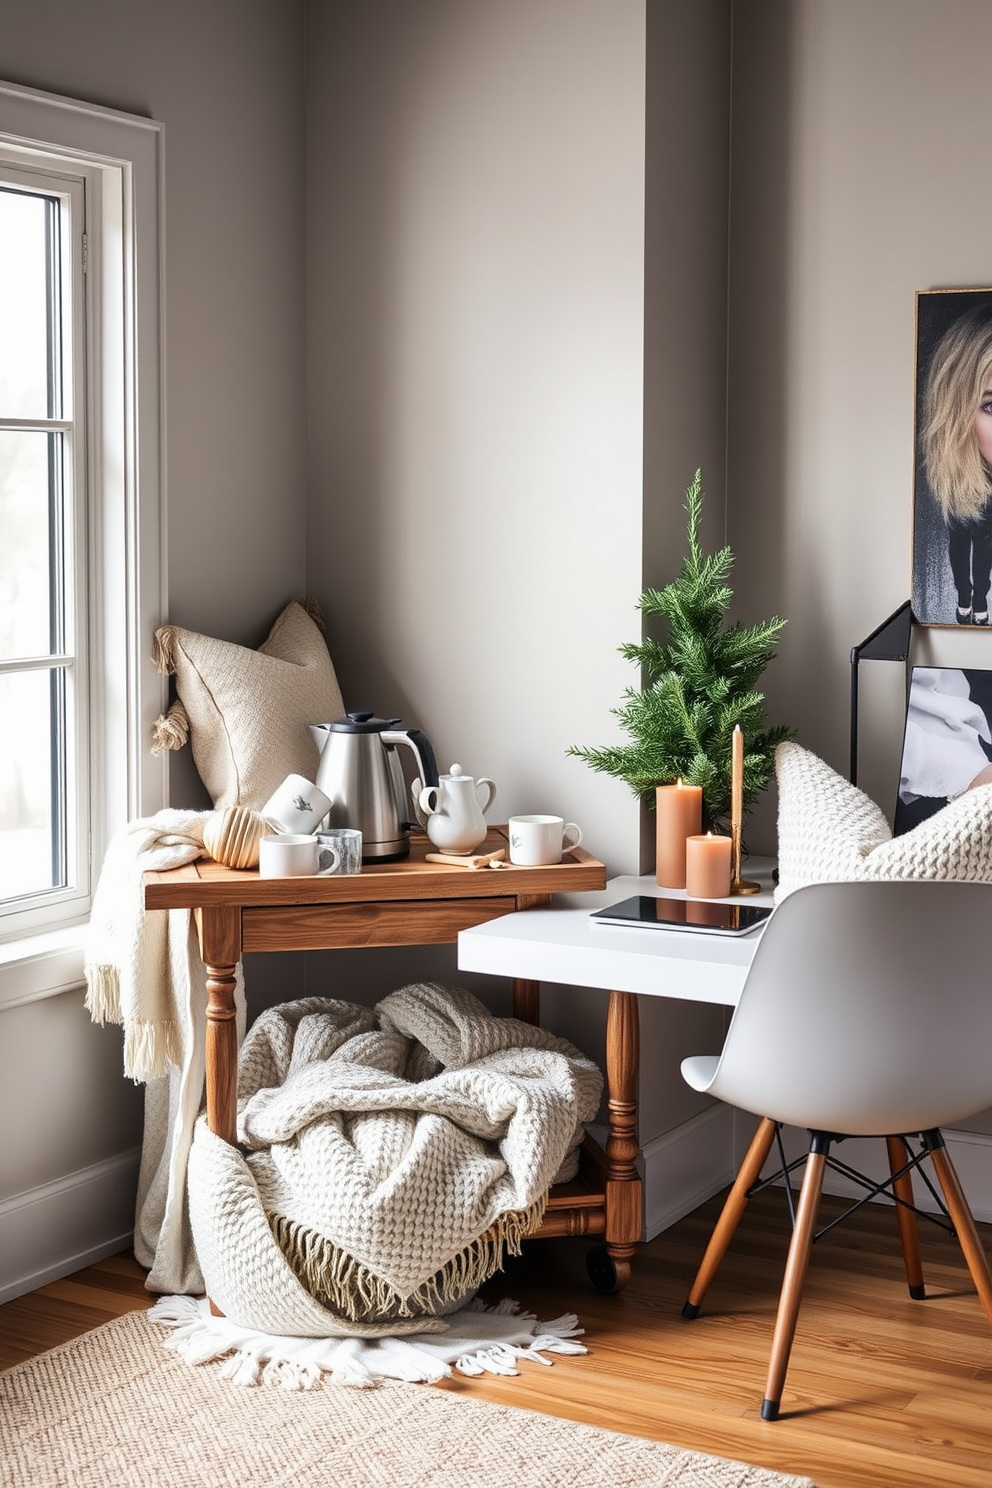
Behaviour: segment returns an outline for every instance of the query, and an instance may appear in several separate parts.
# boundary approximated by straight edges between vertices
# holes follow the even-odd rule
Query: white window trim
[[[86,169],[101,239],[101,276],[89,274],[90,308],[104,328],[105,356],[91,349],[88,373],[101,405],[88,458],[92,511],[89,562],[91,614],[96,621],[96,642],[91,651],[90,707],[106,720],[90,760],[94,831],[90,856],[94,888],[110,836],[135,817],[152,815],[168,801],[167,760],[149,752],[152,724],[165,704],[166,684],[151,662],[152,637],[167,608],[164,443],[164,128],[158,122],[11,84],[0,83],[0,142],[33,166],[74,161]],[[83,925],[0,944],[0,1009],[56,993],[82,980]]]

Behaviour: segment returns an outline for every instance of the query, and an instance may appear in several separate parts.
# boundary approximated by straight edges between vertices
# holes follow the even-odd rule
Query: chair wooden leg
[[[830,1141],[824,1134],[814,1132],[806,1164],[775,1326],[765,1394],[761,1410],[762,1419],[770,1421],[777,1419],[806,1275],[815,1232],[817,1216]]]
[[[707,1290],[727,1250],[746,1207],[749,1190],[756,1181],[767,1158],[775,1135],[776,1123],[768,1118],[762,1118],[714,1230],[682,1311],[683,1318],[691,1320],[697,1317]]]
[[[955,1169],[939,1132],[924,1133],[932,1163],[945,1198],[948,1210],[970,1273],[988,1319],[992,1323],[992,1275],[985,1252]]]
[[[896,1215],[910,1296],[917,1300],[925,1298],[925,1290],[916,1214],[911,1207],[905,1207],[913,1204],[914,1198],[911,1174],[907,1172],[899,1178],[894,1177],[906,1163],[905,1147],[899,1136],[886,1136],[886,1144],[890,1173],[893,1178],[893,1192],[897,1200]]]

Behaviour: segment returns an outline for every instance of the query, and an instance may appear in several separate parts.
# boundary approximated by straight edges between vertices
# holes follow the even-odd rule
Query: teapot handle
[[[422,788],[416,798],[417,803],[422,811],[428,816],[439,810],[440,787],[436,785],[427,785]]]
[[[484,786],[487,792],[485,804],[480,803],[481,809],[484,815],[488,812],[495,800],[496,796],[496,788],[494,783],[489,777],[479,777],[476,783],[476,794],[478,799],[480,788]]]

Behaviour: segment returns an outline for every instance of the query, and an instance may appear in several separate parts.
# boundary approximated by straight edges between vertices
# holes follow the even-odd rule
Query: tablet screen
[[[591,918],[603,924],[674,929],[733,935],[746,934],[761,925],[772,914],[769,907],[742,903],[643,896],[636,896],[591,913]]]

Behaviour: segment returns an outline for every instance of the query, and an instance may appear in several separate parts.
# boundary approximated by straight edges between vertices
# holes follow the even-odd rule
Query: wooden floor
[[[774,1191],[755,1198],[697,1322],[682,1322],[679,1311],[720,1202],[714,1200],[640,1250],[628,1289],[609,1298],[592,1292],[585,1275],[585,1240],[534,1241],[487,1290],[491,1300],[511,1295],[543,1319],[573,1310],[586,1330],[588,1357],[557,1359],[551,1369],[525,1363],[516,1378],[457,1379],[437,1386],[812,1477],[821,1488],[990,1488],[992,1474],[992,1335],[954,1240],[927,1223],[921,1227],[928,1299],[916,1303],[908,1297],[892,1212],[872,1205],[816,1244],[779,1422],[763,1423],[759,1411],[787,1237],[784,1197]],[[0,1308],[0,1367],[7,1367],[150,1300],[134,1258],[120,1255]],[[992,1227],[982,1226],[983,1240],[992,1252]],[[826,1199],[823,1210],[834,1213],[839,1201]]]

